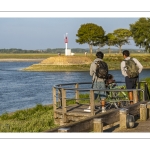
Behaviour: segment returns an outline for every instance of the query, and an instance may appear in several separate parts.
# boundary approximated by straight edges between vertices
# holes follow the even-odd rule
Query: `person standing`
[[[101,68],[101,69],[103,76],[105,76],[105,73],[107,77],[108,71],[108,67],[107,62],[106,64],[103,60],[104,54],[100,51],[99,50],[96,54],[96,58],[97,57],[91,64],[90,69],[90,76],[92,76],[92,88],[97,90],[97,89],[99,90],[104,89],[106,88],[105,81],[106,80],[105,77],[100,77],[99,78],[97,74],[101,74],[102,73],[97,71],[99,71],[97,68],[97,62],[99,62],[105,67]],[[95,101],[98,97],[98,95],[101,101],[102,111],[103,112],[107,111],[106,110],[105,105],[106,96],[106,92],[104,91],[94,91],[94,99]]]
[[[121,63],[121,72],[122,74],[125,78],[126,89],[136,89],[136,86],[139,79],[139,75],[142,71],[143,67],[141,63],[135,58],[132,58],[135,63],[137,68],[138,68],[138,75],[134,76],[136,77],[131,77],[128,72],[128,70],[126,66],[126,61],[130,59],[131,59],[130,54],[131,53],[127,50],[124,50],[123,53],[123,57],[124,59]],[[130,104],[133,104],[133,91],[128,91],[128,95],[130,102]]]

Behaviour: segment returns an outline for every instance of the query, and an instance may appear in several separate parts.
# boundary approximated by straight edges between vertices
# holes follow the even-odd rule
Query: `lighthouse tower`
[[[69,49],[67,48],[68,44],[68,39],[67,34],[68,34],[67,32],[64,38],[65,46],[65,55],[68,56],[66,55],[71,55],[71,49]]]

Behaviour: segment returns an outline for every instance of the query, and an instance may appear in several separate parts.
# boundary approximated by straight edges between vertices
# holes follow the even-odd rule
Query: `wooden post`
[[[147,118],[149,118],[150,116],[150,102],[148,102],[147,105]]]
[[[79,103],[79,91],[77,90],[76,89],[75,94],[76,102]],[[75,88],[79,88],[79,84],[77,82],[75,85]]]
[[[127,119],[128,109],[124,109],[124,108],[120,110],[120,129],[126,129],[127,127]]]
[[[147,83],[145,83],[144,86],[144,96],[145,100],[148,100],[147,93]]]
[[[62,107],[62,95],[60,87],[58,90],[58,95],[59,103],[59,107]]]
[[[54,120],[56,117],[56,90],[53,86],[53,106],[54,116]]]
[[[138,81],[137,85],[138,83],[138,89],[142,88],[141,87],[141,83]],[[141,95],[140,91],[138,91],[138,98],[140,101],[140,95]]]
[[[142,121],[146,121],[147,119],[147,111],[146,104],[140,104],[140,120]]]
[[[134,104],[138,102],[138,99],[137,90],[133,90],[133,102]]]
[[[67,121],[66,114],[67,111],[66,106],[66,92],[63,88],[61,89],[62,95],[62,108],[63,122],[65,123]]]
[[[58,132],[69,132],[70,128],[60,128],[59,130],[58,128]]]
[[[103,132],[103,123],[101,118],[95,118],[93,121],[93,125],[94,123],[93,127],[93,131],[96,132]]]
[[[91,116],[95,115],[94,108],[95,108],[94,101],[94,91],[92,90],[90,90],[90,104],[91,112]]]

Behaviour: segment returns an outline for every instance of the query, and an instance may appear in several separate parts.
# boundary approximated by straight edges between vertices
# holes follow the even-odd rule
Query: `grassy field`
[[[40,132],[45,131],[52,128],[56,127],[58,126],[54,124],[53,111],[53,107],[51,106],[44,106],[40,104],[39,104],[35,107],[30,109],[20,110],[13,113],[7,114],[9,113],[4,113],[4,114],[0,116],[0,132]]]

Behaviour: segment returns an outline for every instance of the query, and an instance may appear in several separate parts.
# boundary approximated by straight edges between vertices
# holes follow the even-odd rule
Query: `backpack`
[[[131,78],[138,77],[139,73],[138,71],[139,69],[135,62],[134,62],[133,58],[128,59],[130,60],[124,60],[125,62],[125,66],[126,72],[129,78]]]
[[[97,61],[96,66],[96,75],[99,79],[100,78],[106,79],[108,74],[108,68],[107,64],[103,61]]]

